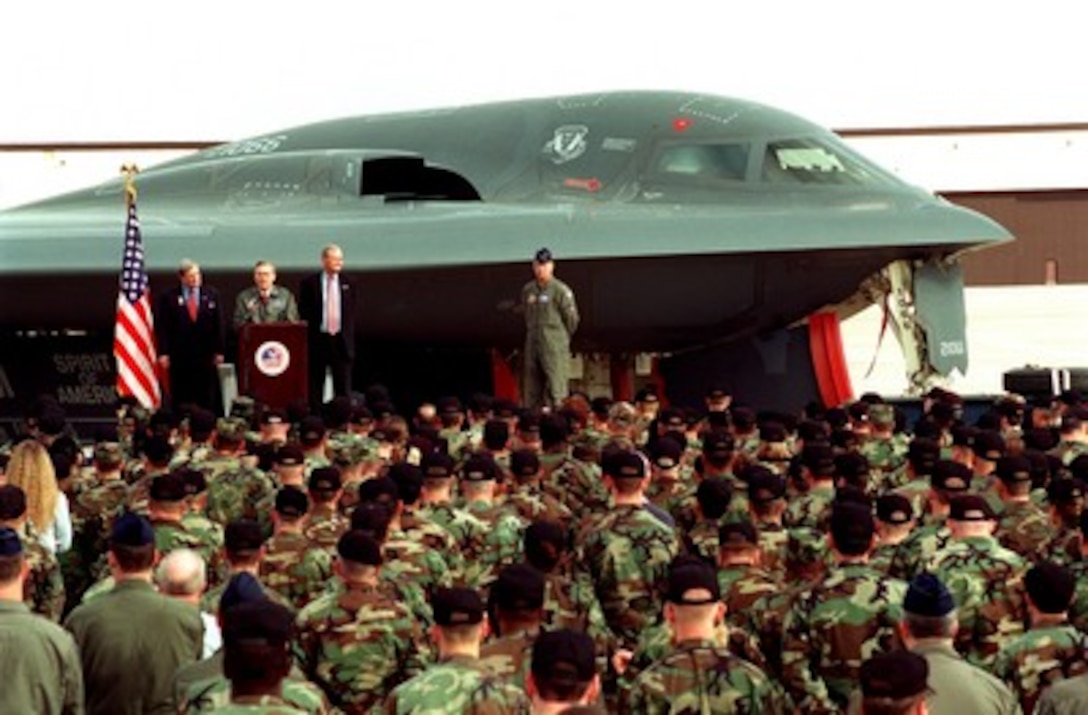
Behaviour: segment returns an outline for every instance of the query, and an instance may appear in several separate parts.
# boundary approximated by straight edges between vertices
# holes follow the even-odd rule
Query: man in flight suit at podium
[[[254,285],[241,291],[236,298],[233,320],[235,329],[239,329],[244,325],[250,323],[287,322],[299,322],[299,311],[294,297],[288,289],[275,284],[276,278],[275,266],[270,261],[262,260],[256,263],[254,270]]]

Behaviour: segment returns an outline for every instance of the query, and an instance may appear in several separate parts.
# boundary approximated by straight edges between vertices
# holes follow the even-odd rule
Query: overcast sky
[[[503,99],[624,88],[692,90],[759,100],[835,128],[1088,121],[1088,97],[1083,76],[1084,14],[1075,3],[1050,0],[1009,4],[1010,10],[977,0],[920,0],[895,4],[856,0],[727,2],[687,0],[555,0],[543,2],[334,2],[323,0],[289,3],[195,0],[168,3],[37,0],[5,9],[0,29],[0,143],[65,141],[233,139],[330,117]]]

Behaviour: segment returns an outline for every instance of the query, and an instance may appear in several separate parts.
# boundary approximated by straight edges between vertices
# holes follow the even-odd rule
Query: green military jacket
[[[4,681],[0,689],[0,713],[60,713],[66,715],[75,715],[83,712],[84,698],[81,663],[78,650],[70,634],[54,623],[31,613],[25,604],[0,600],[0,668]]]
[[[295,322],[300,319],[296,300],[290,291],[280,286],[273,286],[266,300],[262,301],[259,289],[255,286],[250,286],[239,293],[236,299],[233,317],[233,323],[236,329],[248,323],[289,322]]]

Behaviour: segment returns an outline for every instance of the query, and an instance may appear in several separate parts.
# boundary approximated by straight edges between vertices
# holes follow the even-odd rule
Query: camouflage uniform
[[[441,551],[427,545],[418,539],[413,539],[403,530],[390,531],[382,546],[384,558],[383,573],[393,573],[398,582],[414,584],[420,588],[428,599],[436,588],[453,586],[454,576]]]
[[[1067,565],[1067,566],[1075,580],[1075,588],[1073,598],[1068,613],[1070,623],[1082,632],[1088,633],[1088,560],[1079,560]]]
[[[302,610],[297,617],[297,634],[292,649],[305,674],[326,691],[334,705],[353,712],[365,712],[379,705],[394,686],[421,672],[424,662],[418,644],[422,636],[406,606],[390,598],[380,588],[358,584],[345,584],[334,591],[320,597]]]
[[[503,507],[515,515],[524,523],[530,523],[540,520],[556,522],[569,531],[573,524],[573,514],[569,508],[553,496],[541,490],[537,484],[515,484],[507,494],[503,503]]]
[[[1071,625],[1061,624],[1033,628],[1006,644],[997,657],[993,672],[1013,689],[1020,701],[1025,714],[1033,712],[1036,701],[1046,687],[1058,681],[1088,672],[1088,663],[1085,659],[1088,640],[1083,634]]]
[[[806,712],[833,713],[845,706],[856,683],[861,663],[875,652],[892,648],[896,624],[901,618],[901,605],[906,592],[906,583],[886,578],[865,564],[849,563],[833,567],[820,583],[803,592],[793,603],[785,618],[782,664],[785,685],[799,707]]]
[[[197,467],[206,471],[211,464],[213,474],[206,474],[208,486],[207,493],[207,514],[210,519],[224,525],[240,519],[248,519],[257,521],[261,519],[258,505],[275,493],[275,485],[270,477],[258,469],[244,466],[239,459],[233,458],[228,461],[221,462],[205,461]]]
[[[23,544],[24,556],[29,572],[28,576],[24,583],[24,602],[30,610],[55,622],[60,622],[64,610],[66,594],[62,572],[56,556],[44,547],[28,525],[17,531]]]
[[[596,523],[596,527],[581,546],[577,564],[580,571],[579,577],[592,583],[610,629],[623,643],[634,645],[641,630],[659,619],[663,601],[661,584],[665,582],[668,566],[678,553],[679,545],[675,534],[648,511],[640,506],[618,506]]]
[[[858,449],[859,453],[866,457],[876,478],[876,491],[880,493],[900,487],[904,484],[906,475],[905,470],[909,445],[909,438],[900,432],[886,437],[880,436],[870,438],[864,441]]]
[[[721,566],[718,570],[718,577],[721,599],[726,606],[726,618],[729,623],[738,627],[744,627],[748,624],[744,615],[758,599],[781,590],[783,584],[769,572],[759,566],[742,564]]]
[[[1083,536],[1078,527],[1063,526],[1056,527],[1056,532],[1045,550],[1045,560],[1064,566],[1069,566],[1081,559],[1081,546],[1083,542]]]
[[[384,712],[388,715],[426,715],[432,713],[457,713],[463,715],[529,715],[531,704],[524,692],[489,673],[479,660],[465,656],[451,656],[428,668],[421,674],[397,687],[384,702]]]
[[[532,647],[537,635],[536,631],[524,631],[503,635],[481,647],[480,654],[480,664],[496,676],[524,690],[527,675],[530,669]]]
[[[761,670],[712,642],[696,640],[680,643],[664,658],[639,675],[632,687],[627,705],[620,711],[648,715],[686,712],[751,714],[756,715],[786,713],[789,709],[784,695],[775,683]]]
[[[632,685],[641,673],[657,662],[666,657],[674,647],[674,633],[669,623],[664,621],[644,629],[633,652],[631,660],[620,681],[621,694],[621,700],[628,697]],[[766,670],[766,662],[756,637],[743,629],[730,627],[723,623],[716,626],[712,640],[715,647],[724,648],[762,670]]]
[[[448,530],[422,517],[418,510],[411,510],[406,508],[400,518],[401,530],[405,539],[420,545],[428,550],[437,552],[442,555],[449,569],[450,577],[455,583],[461,579],[464,569],[464,558],[459,544]],[[389,541],[394,541],[395,534],[391,532]]]
[[[265,544],[265,554],[260,566],[260,578],[262,582],[293,604],[294,609],[301,609],[321,593],[332,574],[332,556],[324,549],[317,547],[304,534],[296,532],[282,532],[272,536]]]
[[[448,532],[453,538],[460,556],[463,560],[457,573],[458,581],[471,584],[479,572],[479,566],[474,563],[486,549],[488,527],[486,523],[476,516],[456,507],[449,503],[436,503],[420,508],[416,514],[418,520],[428,522]]]
[[[163,556],[181,548],[191,549],[199,554],[206,564],[208,582],[213,585],[220,582],[225,574],[226,566],[222,562],[222,549],[224,541],[223,526],[202,519],[203,530],[190,529],[184,521],[170,521],[152,518],[151,523],[155,536],[155,549]]]
[[[541,487],[543,491],[568,507],[576,519],[582,518],[589,513],[603,509],[609,502],[608,492],[604,484],[601,470],[598,465],[571,457],[561,464],[549,475],[544,480]]]
[[[826,531],[829,524],[831,505],[835,497],[835,490],[834,486],[819,485],[790,503],[783,517],[783,524],[791,529],[800,528],[808,528],[820,531]]]
[[[1036,560],[1042,556],[1046,548],[1055,535],[1055,531],[1049,515],[1044,509],[1029,501],[1006,503],[1000,513],[1000,518],[995,535],[1001,545],[1030,560]]]
[[[139,472],[138,478],[131,485],[127,498],[127,510],[142,515],[147,515],[150,498],[150,486],[153,479],[169,472],[165,468]]]
[[[985,668],[991,667],[998,653],[1012,638],[1023,632],[1024,602],[1022,579],[1028,565],[1020,556],[998,544],[995,539],[988,537],[969,537],[955,540],[933,556],[928,567],[951,591],[957,604],[960,627],[956,637],[956,647],[968,661]]]
[[[951,542],[952,534],[942,519],[916,527],[901,544],[888,564],[886,573],[893,578],[909,580],[926,568],[933,556]]]
[[[305,713],[309,715],[329,715],[333,712],[327,699],[319,687],[303,678],[289,676],[282,681],[280,697],[273,700],[265,701],[259,704],[276,705],[281,708],[266,711],[250,709],[234,711],[240,713],[266,712],[270,714],[289,713]],[[221,675],[194,683],[189,686],[178,704],[178,711],[187,715],[202,715],[206,713],[231,712],[229,706],[242,704],[237,700],[231,702],[230,681]],[[222,657],[221,650],[217,657]]]
[[[326,550],[331,554],[335,552],[339,539],[350,527],[350,520],[339,512],[334,505],[318,504],[314,503],[310,513],[304,531],[305,536],[317,546]]]
[[[519,561],[521,556],[522,538],[525,522],[519,517],[498,505],[494,505],[479,501],[465,503],[464,510],[478,519],[486,526],[479,551],[469,555],[466,571],[463,577],[464,582],[478,589],[486,589],[495,579],[499,570],[503,567]]]
[[[786,555],[789,538],[789,531],[781,524],[769,521],[763,521],[753,518],[753,523],[758,533],[758,545],[762,553],[761,565],[779,581],[784,581],[786,574]]]
[[[906,563],[910,547],[906,538],[898,543],[881,542],[877,545],[870,555],[869,564],[873,569],[889,577],[909,581],[916,573],[904,573],[907,569]]]

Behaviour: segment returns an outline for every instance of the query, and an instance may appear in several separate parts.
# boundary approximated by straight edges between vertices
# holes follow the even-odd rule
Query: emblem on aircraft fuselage
[[[587,146],[588,127],[584,125],[564,125],[556,129],[552,139],[545,144],[544,153],[556,164],[563,164],[578,158],[585,153]]]

